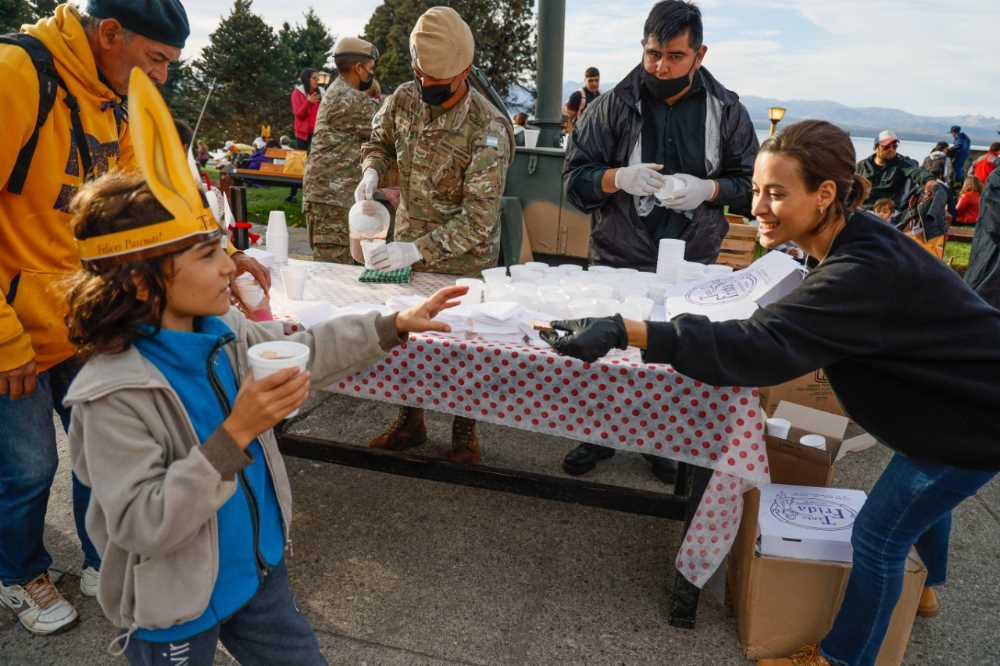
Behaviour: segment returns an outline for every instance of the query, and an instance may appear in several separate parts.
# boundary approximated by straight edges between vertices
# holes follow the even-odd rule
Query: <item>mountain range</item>
[[[763,129],[769,126],[768,107],[778,106],[787,108],[784,123],[810,118],[827,120],[841,127],[854,136],[875,137],[882,129],[892,129],[903,139],[934,142],[939,140],[950,141],[949,127],[959,125],[969,136],[973,144],[985,146],[1000,140],[1000,118],[978,115],[970,115],[943,117],[922,116],[897,109],[876,107],[850,107],[833,101],[823,100],[784,100],[746,95],[740,98],[747,108],[755,125]],[[526,110],[532,108],[533,100],[529,93],[516,89],[509,100],[511,109]],[[567,100],[572,92],[583,87],[581,82],[565,81],[562,88],[563,100]],[[602,90],[610,90],[616,84],[602,81]]]

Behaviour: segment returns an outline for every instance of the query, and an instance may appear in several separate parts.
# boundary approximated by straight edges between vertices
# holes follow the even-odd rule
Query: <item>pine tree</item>
[[[476,52],[474,64],[485,73],[501,96],[506,97],[513,86],[529,84],[535,65],[535,48],[533,0],[385,0],[375,10],[365,29],[365,38],[377,46],[381,54],[376,71],[380,83],[390,89],[413,77],[409,51],[409,35],[419,16],[432,6],[445,5],[454,8],[468,23],[476,40]]]
[[[335,38],[327,27],[311,7],[304,14],[305,23],[292,26],[286,22],[279,32],[279,42],[289,50],[292,63],[296,75],[305,68],[320,69],[327,69],[331,67],[332,54]]]
[[[0,0],[0,34],[5,34],[19,31],[23,24],[32,22],[35,18],[34,13],[34,9],[30,3],[26,0]]]
[[[201,56],[192,66],[197,81],[196,90],[207,92],[207,88],[214,80],[215,90],[202,124],[201,136],[213,142],[231,139],[248,142],[258,135],[261,125],[270,125],[274,136],[290,132],[292,121],[289,97],[295,81],[289,78],[289,72],[293,69],[287,49],[281,45],[273,29],[258,15],[252,11],[252,0],[235,0],[231,13],[223,18],[210,37],[210,44],[203,49]]]

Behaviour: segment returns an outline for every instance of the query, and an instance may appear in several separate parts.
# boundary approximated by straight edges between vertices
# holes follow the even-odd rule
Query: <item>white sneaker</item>
[[[81,571],[80,582],[80,590],[83,595],[89,597],[96,597],[98,590],[100,579],[100,572],[96,569],[86,565]]]
[[[0,602],[16,613],[19,621],[30,632],[40,635],[52,634],[69,627],[77,621],[78,614],[75,608],[62,596],[49,579],[48,573],[44,573],[23,586],[17,585],[6,586],[0,583]]]

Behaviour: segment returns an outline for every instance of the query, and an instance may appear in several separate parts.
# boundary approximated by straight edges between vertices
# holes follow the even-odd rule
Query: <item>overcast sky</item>
[[[954,4],[933,0],[701,0],[708,50],[706,65],[723,83],[738,93],[786,99],[829,99],[853,106],[895,107],[921,115],[980,114],[1000,117],[1000,51],[996,35],[1000,20],[1000,0],[967,0]],[[652,0],[567,0],[567,32],[564,79],[579,81],[586,66],[597,65],[606,81],[618,80],[639,62],[642,27]],[[255,0],[254,9],[277,28],[284,21],[296,23],[311,5],[336,35],[358,35],[380,0]],[[232,6],[232,0],[188,0],[185,4],[192,24],[192,36],[183,57],[194,57],[207,42],[209,34]]]

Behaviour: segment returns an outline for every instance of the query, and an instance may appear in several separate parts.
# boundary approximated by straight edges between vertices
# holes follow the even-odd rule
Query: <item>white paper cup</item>
[[[470,305],[482,303],[485,284],[482,280],[471,278],[461,278],[455,281],[456,286],[464,286],[468,287],[468,293],[459,299],[462,305]]]
[[[492,282],[487,282],[485,288],[485,301],[490,302],[510,302],[514,301],[513,295],[513,291],[509,282],[494,281]]]
[[[507,268],[502,266],[500,267],[485,269],[481,271],[483,278],[486,283],[501,282],[508,282]]]
[[[562,273],[577,273],[583,271],[583,267],[579,265],[575,264],[561,264],[556,267]]]
[[[541,262],[531,261],[533,262],[527,262],[523,265],[534,270],[546,272],[550,267],[547,263]]]
[[[640,321],[646,321],[650,318],[654,304],[654,300],[644,297],[627,297],[622,304],[622,314],[624,318]]]
[[[595,265],[590,265],[587,270],[591,273],[611,273],[615,272],[615,268],[609,266]]]
[[[777,437],[783,439],[787,439],[791,426],[791,422],[783,418],[768,418],[766,421],[766,431],[769,436]]]
[[[248,350],[249,363],[255,380],[259,380],[286,368],[295,367],[303,371],[307,368],[310,356],[310,350],[308,346],[295,342],[283,340],[260,343],[253,346]],[[284,418],[289,418],[297,415],[299,410],[295,409]],[[279,358],[267,358],[273,354]]]
[[[280,270],[287,298],[291,300],[303,300],[307,278],[307,273],[306,269],[299,267],[287,267]]]
[[[799,441],[800,444],[813,448],[824,450],[826,449],[826,440],[824,436],[813,434],[809,434],[801,437]]]
[[[544,271],[532,267],[527,265],[514,265],[510,267],[510,276],[514,282],[537,283],[542,281],[545,275]]]
[[[237,291],[239,297],[247,307],[253,309],[262,303],[266,295],[263,289],[252,276],[248,274],[244,274],[235,279],[235,284]]]

